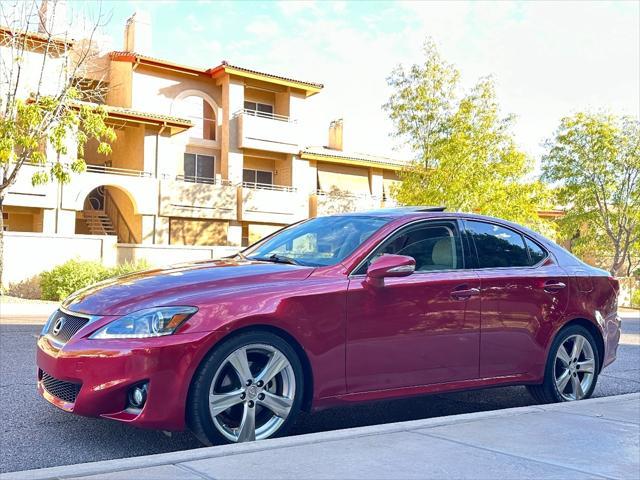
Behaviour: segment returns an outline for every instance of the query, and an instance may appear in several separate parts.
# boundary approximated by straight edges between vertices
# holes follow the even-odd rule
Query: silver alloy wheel
[[[239,348],[230,354],[222,363],[214,375],[209,392],[209,409],[214,425],[221,434],[232,442],[241,442],[258,440],[270,437],[282,426],[288,416],[293,404],[296,390],[295,377],[292,365],[284,354],[275,347],[265,344],[251,344]]]
[[[569,337],[560,345],[556,354],[554,369],[554,376],[556,387],[563,399],[569,401],[582,399],[591,388],[595,374],[595,358],[592,346],[588,340],[583,336],[578,333]]]

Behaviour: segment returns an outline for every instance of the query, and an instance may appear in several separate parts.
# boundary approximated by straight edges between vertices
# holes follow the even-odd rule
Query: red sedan
[[[617,303],[618,282],[606,272],[587,266],[556,244],[525,228],[494,218],[416,207],[315,218],[284,228],[234,257],[142,272],[103,282],[70,296],[48,320],[37,343],[38,390],[52,404],[79,415],[105,417],[141,427],[168,430],[190,428],[203,443],[240,442],[283,435],[300,410],[313,410],[341,404],[502,385],[525,385],[539,402],[573,401],[591,396],[600,371],[615,360],[620,331]]]

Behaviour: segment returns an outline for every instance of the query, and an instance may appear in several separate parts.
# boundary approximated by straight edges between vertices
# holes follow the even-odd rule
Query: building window
[[[274,113],[273,111],[274,109],[272,105],[262,103],[258,102],[248,101],[244,101],[244,107],[248,114],[264,117],[272,118]]]
[[[273,172],[269,171],[265,171],[250,169],[243,169],[243,183],[253,187],[260,186],[273,186]]]
[[[216,121],[214,107],[207,101],[201,97],[193,95],[185,98],[180,101],[179,115],[185,117],[192,122],[194,126],[189,131],[189,137],[194,138],[208,140],[216,140]]]
[[[184,175],[179,179],[190,182],[215,184],[215,156],[186,153],[184,155]]]

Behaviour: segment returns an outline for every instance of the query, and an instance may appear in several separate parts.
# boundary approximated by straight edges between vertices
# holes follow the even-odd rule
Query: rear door
[[[544,367],[546,356],[545,333],[553,329],[554,323],[561,320],[568,303],[569,287],[567,274],[544,248],[532,239],[504,225],[483,221],[465,220],[466,232],[476,252],[476,271],[480,277],[481,295],[480,378],[530,373],[537,375]]]

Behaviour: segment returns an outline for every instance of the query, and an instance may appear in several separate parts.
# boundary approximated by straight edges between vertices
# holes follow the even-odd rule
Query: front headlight
[[[163,336],[172,334],[178,327],[198,310],[196,307],[184,306],[177,306],[175,307],[159,307],[146,309],[131,313],[111,322],[98,330],[89,337],[91,339],[113,339],[136,338],[146,338]]]

